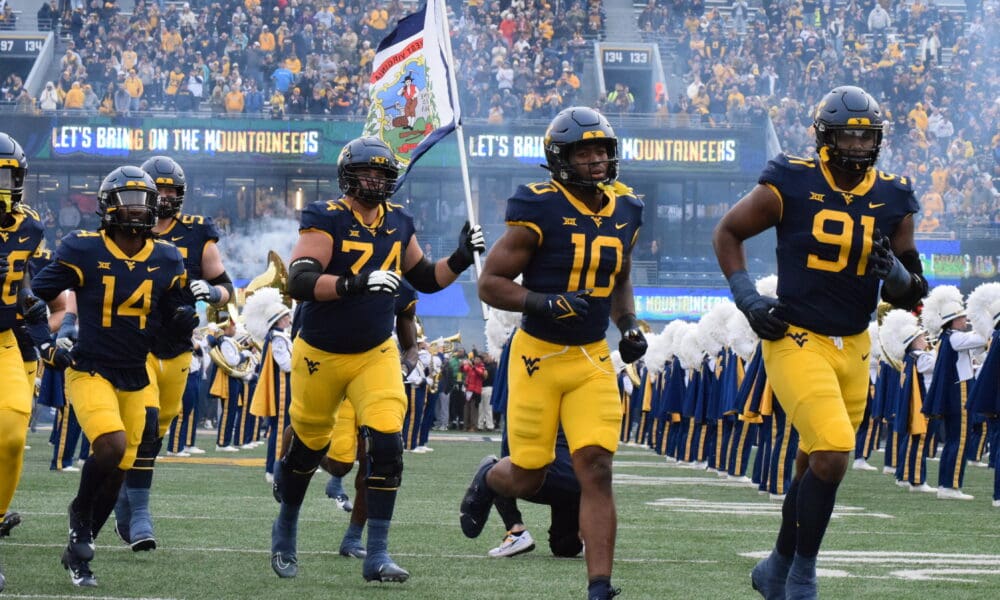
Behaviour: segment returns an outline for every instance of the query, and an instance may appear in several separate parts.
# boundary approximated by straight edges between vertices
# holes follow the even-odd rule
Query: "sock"
[[[287,466],[286,462],[283,460],[278,463],[276,471],[276,481],[280,481],[279,490],[283,501],[282,505],[288,504],[296,507],[296,514],[302,503],[312,477],[314,470],[307,473],[297,472]]]
[[[786,583],[786,597],[798,600],[798,598],[814,598],[815,594],[817,581],[816,570],[816,557],[804,557],[797,552],[788,572]]]
[[[361,538],[362,536],[364,526],[352,522],[345,533],[340,547],[358,547],[362,546]]]
[[[96,493],[93,502],[93,521],[92,528],[95,539],[112,512],[118,499],[120,489],[122,488],[125,472],[115,467],[112,471],[106,478]]]
[[[807,558],[813,558],[817,556],[822,539],[831,517],[839,482],[825,482],[814,475],[808,468],[801,480],[798,493],[797,507],[798,530],[795,550],[797,555]]]
[[[774,550],[781,556],[791,559],[795,555],[798,523],[797,514],[797,502],[800,479],[793,479],[786,492],[782,507],[782,520]]]
[[[367,557],[366,561],[375,559],[382,555],[387,557],[388,536],[391,520],[378,518],[369,518],[367,522],[368,529],[367,548]]]
[[[392,519],[397,492],[396,490],[382,490],[374,489],[369,487],[366,492],[368,517],[371,519],[381,519],[387,521]],[[369,535],[372,534],[370,529]]]
[[[335,498],[345,494],[342,482],[342,477],[338,476],[331,476],[326,486],[326,495],[330,498]]]
[[[515,499],[498,496],[494,500],[494,505],[497,511],[500,515],[504,523],[505,527],[508,531],[516,524],[523,523],[523,517],[519,510]]]
[[[94,456],[90,456],[85,462],[81,470],[81,475],[77,495],[73,502],[73,508],[76,513],[86,520],[90,520],[93,514],[96,497],[111,471],[102,468]]]
[[[127,484],[121,486],[117,500],[114,509],[115,517],[117,522],[128,527],[131,521],[131,506],[129,502],[129,498],[127,492]]]
[[[131,510],[130,527],[130,534],[133,540],[142,540],[153,536],[153,530],[151,516],[149,509],[150,488],[132,488],[126,485],[122,487],[125,488]]]
[[[297,525],[301,502],[297,505],[291,505],[286,502],[282,502],[280,506],[279,513],[272,527],[272,553],[294,554],[296,549]]]

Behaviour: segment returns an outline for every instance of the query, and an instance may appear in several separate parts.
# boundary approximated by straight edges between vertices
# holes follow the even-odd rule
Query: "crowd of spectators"
[[[918,220],[918,232],[931,234],[968,227],[1000,227],[1000,49],[995,31],[1000,21],[1000,6],[996,0],[969,0],[964,7],[942,6],[932,0],[880,1],[763,0],[760,4],[737,0],[720,10],[719,3],[707,8],[703,0],[652,0],[638,15],[638,26],[647,40],[674,45],[676,74],[683,75],[686,87],[676,98],[660,99],[658,110],[703,122],[739,123],[770,115],[785,153],[806,156],[814,154],[812,111],[825,93],[837,85],[851,83],[862,86],[878,99],[889,123],[880,155],[880,169],[910,176],[923,210]]]
[[[417,3],[398,0],[227,0],[160,4],[138,0],[130,14],[120,13],[115,1],[93,2],[90,9],[66,3],[62,14],[54,1],[38,11],[39,24],[51,23],[53,14],[61,14],[59,25],[72,39],[60,61],[60,74],[44,98],[26,98],[19,110],[91,110],[110,115],[155,110],[184,112],[206,110],[216,114],[269,114],[277,118],[304,115],[367,115],[369,104],[367,86],[377,45],[402,16],[416,9]],[[592,39],[603,32],[604,16],[600,0],[517,0],[493,2],[449,2],[456,69],[464,114],[501,123],[523,116],[546,118],[575,101],[580,82],[578,75]],[[13,104],[18,97],[5,93],[5,101]]]

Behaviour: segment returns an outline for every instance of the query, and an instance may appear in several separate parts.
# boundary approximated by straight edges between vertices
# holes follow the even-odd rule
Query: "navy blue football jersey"
[[[169,316],[179,304],[180,289],[186,284],[184,264],[176,247],[161,241],[148,240],[142,250],[132,257],[126,256],[103,232],[75,231],[65,236],[56,252],[55,261],[43,269],[33,280],[33,290],[44,300],[50,300],[64,289],[74,289],[77,297],[79,336],[73,355],[76,369],[98,372],[122,389],[135,388],[145,377],[146,356],[151,346],[147,329],[151,318],[158,318],[161,311]]]
[[[776,228],[777,242],[778,294],[781,305],[775,314],[788,322],[824,335],[843,336],[856,334],[866,330],[878,300],[879,278],[866,274],[874,230],[891,237],[905,216],[919,211],[909,179],[871,168],[862,182],[853,190],[839,190],[826,167],[816,159],[802,159],[781,154],[769,162],[758,182],[769,186],[780,196],[783,212]]]
[[[591,289],[589,312],[583,322],[569,327],[544,317],[524,315],[522,326],[525,332],[548,342],[579,345],[604,339],[611,308],[611,293],[621,269],[624,257],[631,253],[642,222],[643,202],[630,193],[618,194],[610,190],[606,192],[609,201],[595,214],[556,181],[519,186],[507,204],[506,219],[507,225],[527,227],[539,235],[539,244],[529,264],[523,272],[523,286],[532,291],[546,294]]]
[[[44,227],[37,213],[22,204],[19,212],[14,215],[14,222],[8,227],[0,229],[0,254],[7,257],[9,271],[2,281],[2,289],[0,289],[0,331],[12,329],[20,318],[18,307],[18,295],[24,283],[30,258],[36,251],[44,239]]]
[[[399,315],[403,313],[418,301],[417,292],[407,280],[403,279],[396,291],[394,305],[394,314]]]
[[[188,280],[202,279],[202,260],[206,244],[218,242],[221,233],[211,217],[197,215],[179,214],[163,232],[154,233],[155,238],[167,242],[176,246],[184,261]],[[162,329],[159,319],[155,319],[150,323],[151,352],[159,358],[172,358],[192,350],[192,342],[188,336],[180,337]],[[186,303],[195,306],[195,299],[186,286],[181,293]]]
[[[332,201],[317,201],[309,204],[301,215],[300,231],[316,231],[324,233],[331,238],[333,245],[332,258],[323,273],[345,276],[378,270],[391,270],[401,274],[402,260],[406,248],[415,233],[412,216],[401,205],[387,204],[387,213],[371,227],[367,227],[343,199]],[[366,294],[329,301],[307,301],[302,304],[300,336],[309,344],[324,351],[334,353],[358,353],[371,349],[390,337],[394,325],[395,297],[389,294]]]
[[[46,266],[54,260],[54,255],[53,251],[42,244],[36,250],[28,260],[28,267],[29,277],[33,278],[39,272]]]

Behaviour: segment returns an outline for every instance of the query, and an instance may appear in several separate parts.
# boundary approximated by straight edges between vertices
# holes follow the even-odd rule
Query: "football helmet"
[[[618,171],[618,142],[613,129],[605,117],[592,108],[578,106],[564,109],[555,116],[548,126],[544,138],[544,147],[546,162],[545,168],[551,172],[554,179],[560,183],[586,187],[595,187],[600,184],[608,184],[616,182]],[[576,170],[577,165],[570,164],[574,149],[577,144],[599,142],[606,146],[608,157],[605,176],[599,179],[581,177]]]
[[[12,213],[14,208],[22,199],[24,182],[27,171],[27,161],[25,153],[19,143],[6,133],[0,132],[0,213]]]
[[[840,86],[831,91],[819,102],[814,117],[814,124],[817,151],[824,162],[843,171],[854,172],[863,172],[875,165],[883,137],[884,115],[877,101],[869,94],[858,86]],[[842,137],[847,135],[861,137],[870,136],[874,138],[873,148],[859,151],[844,147]]]
[[[384,142],[374,137],[359,137],[347,143],[342,149],[338,158],[338,183],[342,192],[355,198],[370,207],[374,207],[388,200],[394,191],[399,173],[399,166],[393,152]],[[378,177],[364,176],[359,174],[360,169],[378,168],[382,175]]]
[[[184,172],[178,163],[168,156],[155,156],[146,160],[141,166],[142,170],[151,176],[158,189],[166,187],[176,189],[176,197],[159,196],[156,213],[158,218],[169,218],[178,214],[183,202],[186,186],[186,180]]]
[[[151,231],[156,222],[156,213],[159,195],[153,178],[142,169],[134,166],[124,166],[114,169],[103,181],[98,192],[98,214],[105,229],[116,228],[131,234],[146,234],[151,235]]]

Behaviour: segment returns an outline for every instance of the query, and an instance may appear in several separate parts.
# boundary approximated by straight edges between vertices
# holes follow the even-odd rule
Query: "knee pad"
[[[401,483],[403,468],[402,456],[403,452],[403,445],[401,433],[382,433],[367,427],[361,427],[362,434],[367,441],[366,446],[368,465],[366,480],[367,486],[371,489],[392,491],[398,489]]]
[[[297,433],[292,430],[292,438],[287,451],[281,462],[284,467],[293,473],[300,474],[307,474],[311,475],[318,467],[321,460],[326,454],[329,444],[318,450],[312,450],[298,437]]]

